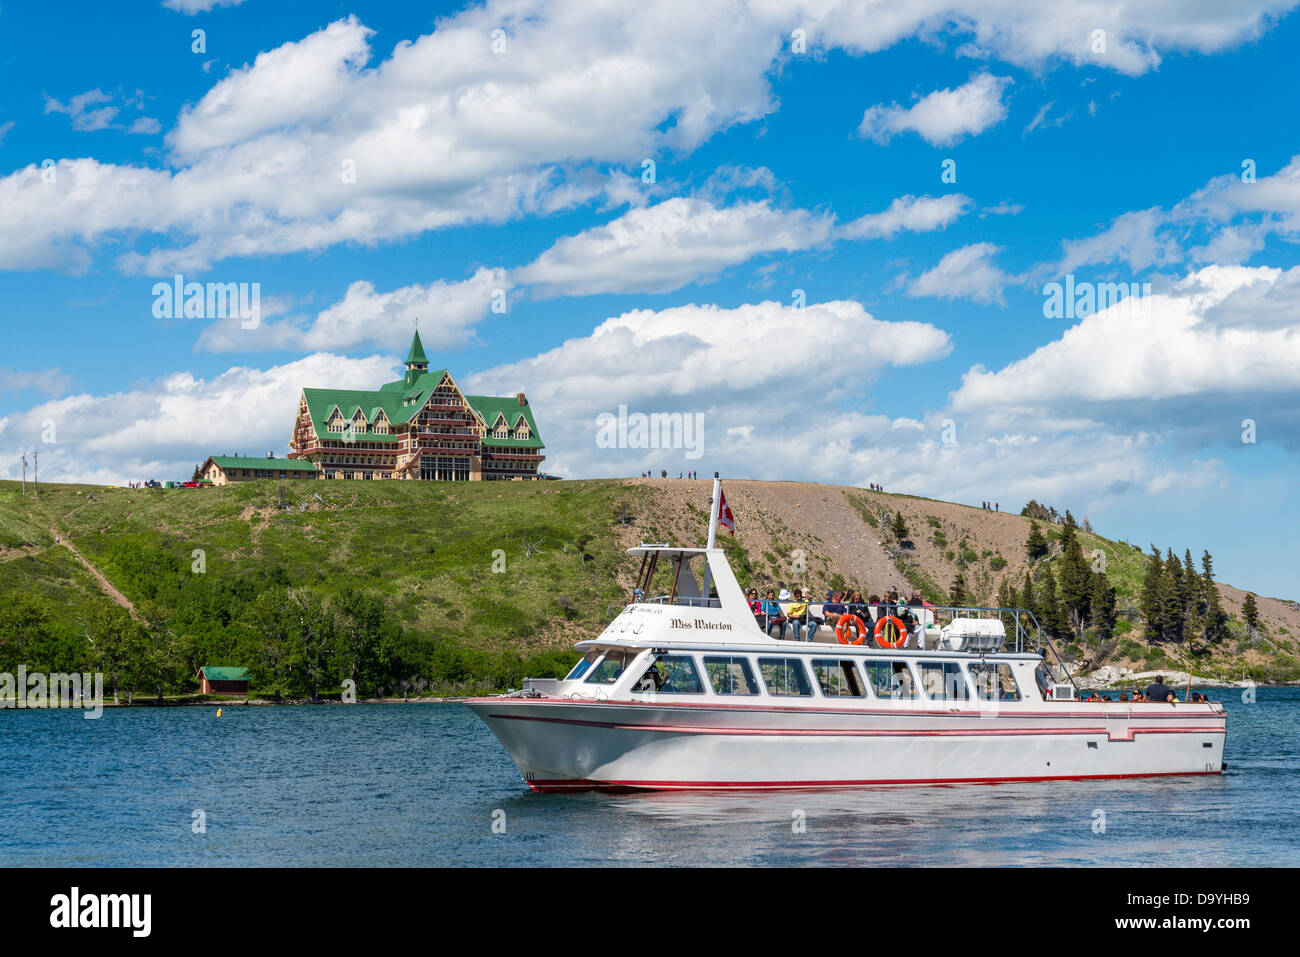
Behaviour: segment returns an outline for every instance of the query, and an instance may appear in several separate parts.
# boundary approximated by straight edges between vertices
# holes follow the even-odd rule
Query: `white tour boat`
[[[1046,657],[1056,652],[1030,613],[1020,609],[913,608],[925,634],[895,630],[887,618],[879,637],[847,631],[839,638],[825,625],[811,642],[773,639],[759,625],[720,548],[713,547],[720,501],[716,479],[707,548],[643,545],[628,551],[642,560],[636,596],[597,638],[575,644],[585,656],[564,679],[529,679],[523,691],[466,702],[499,739],[533,790],[628,789],[776,789],[908,784],[942,784],[1221,774],[1227,721],[1221,703],[1080,701],[1072,681],[1058,682]],[[650,585],[667,577],[667,594],[651,597]]]

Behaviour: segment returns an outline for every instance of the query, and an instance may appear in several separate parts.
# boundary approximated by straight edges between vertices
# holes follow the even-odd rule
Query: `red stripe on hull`
[[[618,791],[641,790],[705,790],[710,791],[811,789],[892,786],[945,786],[963,784],[994,785],[992,784],[1069,780],[1093,780],[1185,776],[1222,775],[1220,771],[1190,771],[1123,774],[1038,776],[981,778],[779,782],[603,781],[553,779],[525,780],[532,790],[539,793],[566,792],[585,790]]]

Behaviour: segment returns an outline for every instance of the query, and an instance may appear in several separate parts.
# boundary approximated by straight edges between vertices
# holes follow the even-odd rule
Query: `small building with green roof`
[[[290,458],[316,470],[315,474],[328,479],[491,480],[539,478],[544,446],[531,408],[523,392],[507,397],[465,395],[447,369],[431,369],[417,330],[406,358],[404,377],[371,390],[303,388],[290,441]]]
[[[209,457],[199,468],[202,479],[216,485],[222,485],[262,478],[285,479],[316,479],[320,477],[319,470],[313,463],[299,459],[279,458],[269,453],[264,457],[256,457],[225,455]]]
[[[204,666],[199,668],[196,678],[199,682],[201,694],[224,694],[247,695],[249,688],[249,675],[248,668],[228,666]]]

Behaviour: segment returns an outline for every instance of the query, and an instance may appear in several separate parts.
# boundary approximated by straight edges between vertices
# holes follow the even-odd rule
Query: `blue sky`
[[[39,448],[45,477],[104,482],[187,475],[208,453],[284,451],[301,386],[371,387],[395,374],[417,318],[429,354],[470,391],[527,392],[548,445],[547,469],[569,477],[636,474],[646,468],[860,484],[1017,510],[1030,496],[1086,515],[1103,534],[1214,553],[1221,578],[1272,595],[1294,598],[1300,375],[1300,165],[1292,65],[1300,34],[1294,2],[1242,2],[1218,11],[1172,0],[1137,7],[1001,2],[870,2],[510,3],[411,5],[142,3],[128,21],[97,4],[0,5],[0,271],[9,347],[0,359],[0,477],[18,477],[20,452]],[[596,416],[628,409],[704,414],[703,452],[599,448]],[[180,273],[189,281],[258,284],[258,321],[156,318],[154,284]],[[1140,308],[1045,319],[1044,286],[1070,274],[1076,283],[1150,283]]]

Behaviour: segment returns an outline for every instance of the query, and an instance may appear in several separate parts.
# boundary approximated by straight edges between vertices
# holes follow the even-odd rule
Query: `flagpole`
[[[710,520],[707,541],[707,549],[712,550],[715,546],[716,530],[720,505],[720,480],[719,473],[715,472],[712,494],[710,500]],[[711,571],[709,563],[710,556],[706,555],[702,596],[707,603],[709,599],[711,582]]]
[[[710,500],[711,507],[707,543],[707,548],[712,550],[715,546],[716,532],[720,498],[720,482],[719,473],[715,472],[712,494]]]

